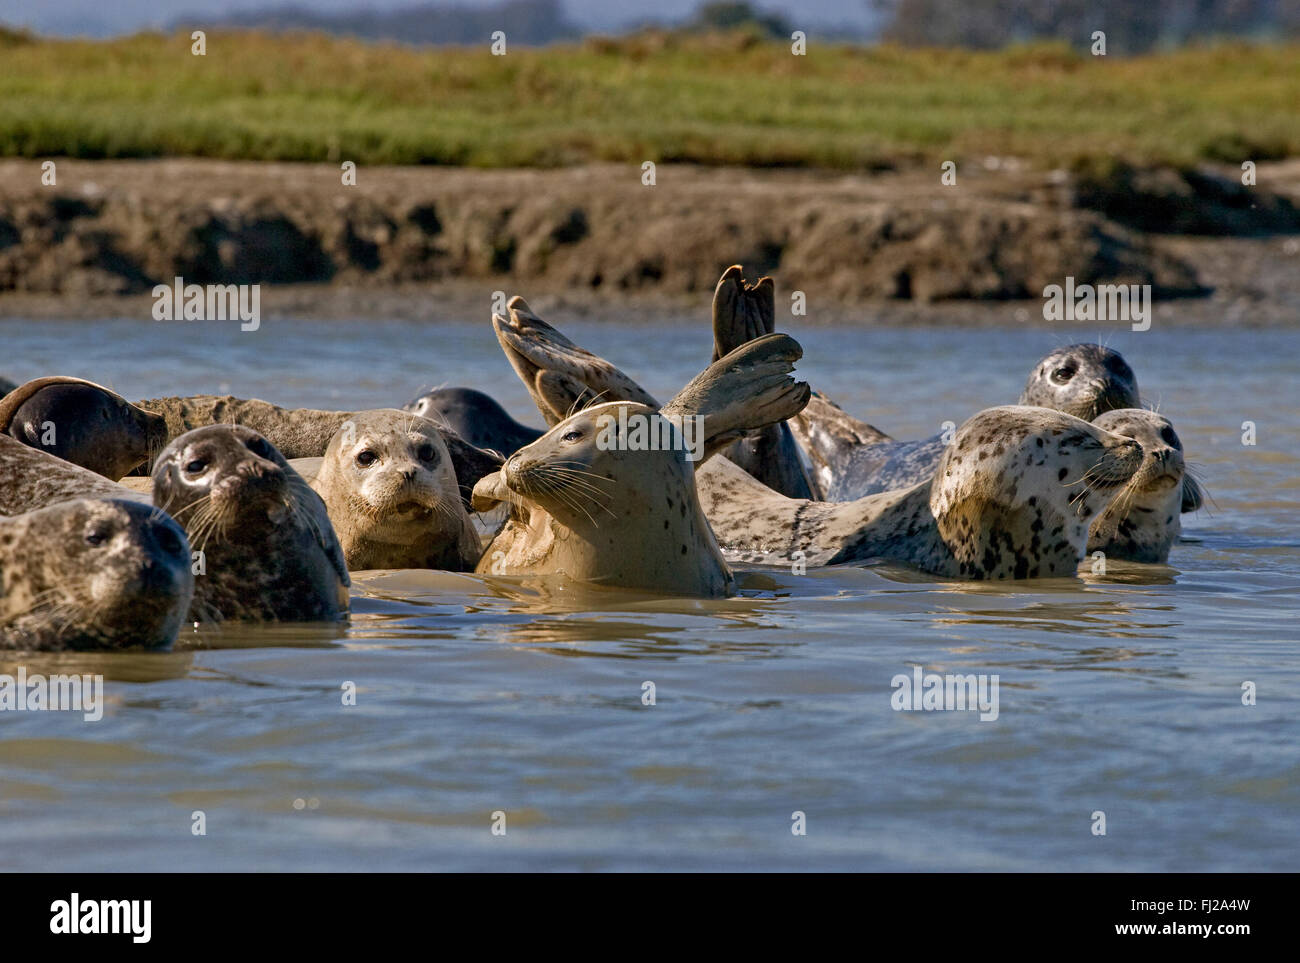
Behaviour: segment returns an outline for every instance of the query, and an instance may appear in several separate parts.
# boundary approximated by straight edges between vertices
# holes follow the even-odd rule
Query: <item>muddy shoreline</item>
[[[926,171],[855,175],[660,165],[654,186],[643,185],[641,170],[617,164],[549,170],[484,171],[455,168],[361,168],[354,186],[344,186],[337,166],[183,160],[85,162],[56,160],[57,184],[43,187],[39,161],[0,161],[0,318],[150,317],[152,285],[180,276],[193,283],[260,283],[263,317],[451,319],[486,314],[494,291],[525,295],[541,310],[620,320],[699,315],[722,267],[740,261],[752,275],[773,273],[782,298],[803,290],[809,310],[799,323],[1043,323],[1041,290],[1071,275],[1079,283],[1151,284],[1159,321],[1184,323],[1295,324],[1300,316],[1300,161],[1260,165],[1256,188],[1241,188],[1227,172],[1111,171],[1103,175],[1024,171],[1010,165],[960,167],[954,187]]]

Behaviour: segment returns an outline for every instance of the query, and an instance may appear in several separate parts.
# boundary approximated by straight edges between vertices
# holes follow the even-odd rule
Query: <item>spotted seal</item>
[[[449,427],[471,445],[507,455],[540,438],[544,432],[515,421],[497,401],[483,392],[463,387],[445,387],[431,390],[415,398],[403,406],[405,410]]]
[[[44,377],[20,385],[0,399],[0,431],[34,448],[38,448],[115,481],[147,462],[150,456],[160,450],[166,439],[166,424],[160,416],[133,405],[109,389],[85,380],[67,377]]]
[[[196,621],[329,621],[347,616],[349,577],[343,554],[323,502],[273,445],[255,430],[239,425],[212,425],[189,431],[170,443],[158,456],[152,473],[154,505],[171,514],[185,528],[193,548],[201,555],[190,616]]]
[[[451,456],[436,425],[428,419],[398,410],[377,410],[355,413],[331,439],[312,487],[322,497],[340,541],[349,569],[404,568],[433,568],[457,571],[473,570],[483,547],[465,508]]]
[[[633,401],[597,402],[561,419],[540,439],[512,454],[500,472],[482,479],[474,490],[474,507],[483,512],[504,501],[512,505],[512,516],[484,553],[477,571],[492,574],[561,574],[592,583],[671,594],[713,597],[729,594],[735,583],[699,506],[688,448],[701,460],[755,428],[783,420],[807,402],[808,387],[788,376],[802,350],[786,335],[774,334],[751,342],[710,366],[665,406]],[[531,378],[525,381],[552,414],[573,386],[562,372],[534,366],[527,358],[539,344],[524,337],[529,349],[511,360]],[[516,325],[526,318],[533,333],[539,320],[518,297],[510,302],[511,318],[493,318],[505,345],[521,333]],[[688,417],[699,434],[692,445],[685,430]],[[563,338],[558,344],[561,352],[577,347]],[[645,439],[675,439],[647,448]]]
[[[357,417],[358,412],[284,408],[259,399],[242,399],[231,396],[200,395],[151,399],[138,402],[139,406],[162,416],[166,422],[169,439],[173,439],[188,431],[209,425],[236,424],[252,428],[263,436],[287,459],[321,458],[344,424]],[[471,445],[450,428],[435,422],[452,462],[466,506],[475,483],[484,475],[500,469],[500,456]]]
[[[1163,563],[1167,561],[1171,547],[1181,533],[1181,512],[1200,509],[1203,499],[1199,484],[1188,474],[1181,441],[1169,420],[1158,413],[1142,409],[1120,409],[1102,413],[1093,422],[1097,427],[1139,441],[1145,453],[1143,464],[1113,503],[1093,524],[1087,548],[1088,553],[1101,551],[1106,557],[1140,562]]]
[[[819,496],[829,501],[848,501],[870,494],[910,486],[931,476],[948,441],[942,434],[916,441],[897,441],[870,425],[851,417],[822,394],[815,394],[809,405],[791,424],[793,434],[813,464],[812,474]],[[1118,352],[1100,345],[1081,343],[1055,350],[1035,365],[1017,404],[1050,408],[1090,421],[1106,410],[1139,407],[1139,392],[1134,372]]]
[[[175,638],[190,605],[194,587],[189,548],[184,531],[170,517],[138,503],[108,499],[72,499],[0,520],[0,648],[35,650],[154,648],[169,645]]]
[[[983,410],[963,424],[942,454],[933,478],[911,487],[841,503],[789,499],[774,492],[725,459],[715,459],[699,471],[700,501],[722,547],[740,559],[771,564],[828,565],[882,559],[909,564],[927,573],[959,580],[1014,579],[1074,575],[1086,546],[1089,527],[1127,484],[1144,460],[1141,444],[1059,411],[1025,406],[1007,406]]]

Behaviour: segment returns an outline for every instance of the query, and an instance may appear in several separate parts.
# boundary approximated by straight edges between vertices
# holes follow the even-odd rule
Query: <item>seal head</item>
[[[472,571],[481,554],[482,544],[465,509],[452,457],[435,422],[411,413],[390,409],[360,412],[349,419],[331,439],[312,487],[323,499],[340,540],[346,562],[350,569],[432,568],[456,571]]]
[[[138,503],[107,499],[73,499],[10,518],[0,518],[0,646],[36,650],[154,648],[169,645],[175,638],[190,605],[194,587],[189,545],[182,527],[165,514]]]
[[[1135,374],[1119,352],[1095,343],[1081,343],[1065,347],[1051,353],[1041,360],[1031,373],[1019,401],[1021,405],[1045,407],[1062,411],[1091,422],[1104,412],[1116,409],[1139,407],[1139,393]]]
[[[154,505],[173,515],[185,528],[196,553],[197,576],[192,616],[195,621],[248,620],[316,621],[337,619],[346,614],[349,580],[343,556],[323,503],[276,449],[254,429],[234,425],[212,425],[190,431],[173,441],[157,458],[152,476]]]
[[[52,377],[39,379],[20,386],[0,400],[0,425],[5,433],[31,447],[39,449],[116,481],[144,463],[166,443],[167,431],[164,418],[133,405],[107,388],[79,379]]]
[[[434,389],[412,400],[404,406],[405,410],[450,428],[470,444],[482,449],[509,454],[540,438],[544,432],[516,422],[497,401],[485,393],[470,388],[453,387]]]

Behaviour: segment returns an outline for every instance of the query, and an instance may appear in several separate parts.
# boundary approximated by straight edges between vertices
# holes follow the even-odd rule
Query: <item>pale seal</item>
[[[1087,549],[1088,553],[1101,552],[1108,558],[1153,563],[1167,562],[1171,547],[1181,533],[1181,513],[1200,509],[1203,498],[1197,482],[1188,474],[1181,441],[1169,420],[1158,413],[1141,409],[1120,409],[1101,414],[1093,423],[1098,427],[1138,441],[1146,452],[1143,464],[1105,513],[1093,523]]]
[[[948,441],[942,434],[916,441],[896,441],[874,427],[851,417],[819,393],[791,424],[792,431],[813,465],[812,475],[819,496],[828,501],[848,501],[871,494],[913,485],[931,476]],[[1119,353],[1102,345],[1082,343],[1055,350],[1035,365],[1017,404],[1050,408],[1090,421],[1106,410],[1139,407],[1139,392],[1133,371]]]
[[[540,439],[514,453],[499,473],[483,478],[475,488],[474,507],[483,512],[504,501],[512,505],[512,516],[484,553],[478,572],[499,575],[560,574],[594,584],[677,595],[716,597],[731,593],[735,583],[701,510],[695,488],[694,467],[686,452],[704,458],[749,431],[787,418],[807,402],[808,388],[788,376],[801,351],[788,336],[770,334],[715,362],[663,408],[637,401],[598,402],[561,419]],[[520,298],[510,301],[511,319],[493,318],[504,347],[517,339],[527,350],[509,355],[550,419],[567,394],[571,375],[546,367],[545,340],[534,340],[539,320]],[[569,355],[569,362],[601,361],[584,352]],[[562,355],[577,348],[563,338],[554,343]],[[647,449],[646,439],[674,439]],[[688,439],[687,424],[703,437]],[[612,367],[602,361],[598,367],[607,374]]]
[[[702,505],[722,547],[742,560],[787,566],[798,562],[809,566],[884,560],[904,563],[946,579],[975,580],[1073,576],[1086,547],[1089,527],[1125,486],[1143,462],[1142,445],[1067,414],[1044,408],[1009,406],[983,410],[963,424],[942,456],[932,479],[907,488],[840,504],[789,499],[768,489],[725,459],[715,459],[698,472]]]
[[[143,400],[138,405],[165,418],[169,438],[173,439],[190,430],[208,425],[237,424],[254,429],[270,442],[287,460],[322,457],[335,436],[346,423],[357,416],[358,412],[284,408],[258,399],[240,399],[235,397],[202,395]],[[501,457],[468,443],[449,427],[436,425],[450,456],[466,506],[477,479],[500,468]]]
[[[114,480],[121,478],[148,461],[166,442],[166,425],[161,417],[131,404],[107,388],[84,380],[65,377],[45,377],[20,385],[0,399],[0,431],[28,445]]]
[[[482,543],[465,508],[451,456],[436,425],[428,419],[395,409],[358,412],[342,425],[329,444],[312,486],[325,502],[349,569],[432,568],[456,571],[472,571],[482,551]]]
[[[263,436],[248,427],[216,424],[194,430],[177,438],[157,457],[152,474],[154,504],[171,515],[185,527],[193,549],[200,554],[191,618],[195,621],[333,621],[347,616],[349,576],[339,543],[322,500]]]
[[[406,404],[403,409],[450,428],[471,445],[507,455],[540,438],[544,432],[515,421],[497,401],[483,392],[463,387],[443,387],[426,392]]]
[[[75,499],[0,520],[0,648],[35,650],[154,648],[169,645],[175,638],[189,608],[194,587],[189,548],[184,531],[171,518],[142,504],[117,500]]]

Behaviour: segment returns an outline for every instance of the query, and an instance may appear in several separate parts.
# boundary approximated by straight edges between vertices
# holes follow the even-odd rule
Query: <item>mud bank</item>
[[[1199,258],[1200,247],[1173,233],[1259,236],[1253,261],[1278,249],[1277,238],[1300,230],[1295,194],[1300,164],[1261,165],[1258,188],[1242,188],[1225,173],[1135,172],[1124,167],[1100,176],[962,168],[953,187],[924,172],[856,175],[660,166],[653,186],[645,186],[639,169],[614,164],[554,170],[485,171],[450,168],[361,168],[349,187],[333,165],[164,160],[117,162],[56,161],[57,185],[43,186],[37,161],[0,161],[0,300],[0,313],[14,315],[14,305],[146,294],[158,282],[245,283],[292,286],[309,301],[337,290],[364,304],[367,293],[429,285],[491,287],[573,299],[697,301],[730,262],[777,275],[783,291],[804,290],[810,302],[840,306],[1031,299],[1069,275],[1078,283],[1148,283],[1160,299],[1204,296],[1235,279],[1232,271]]]

